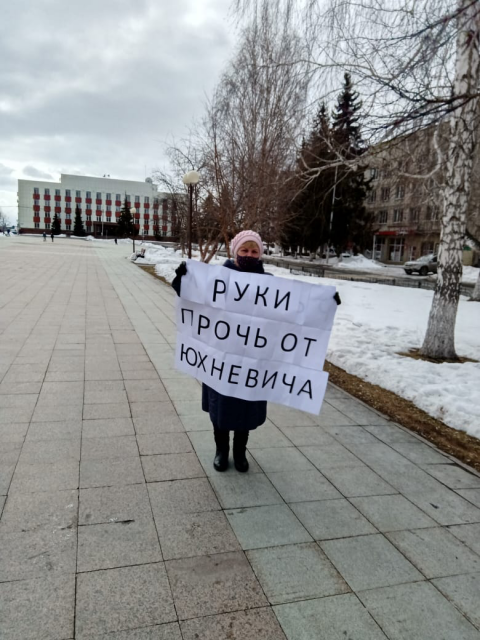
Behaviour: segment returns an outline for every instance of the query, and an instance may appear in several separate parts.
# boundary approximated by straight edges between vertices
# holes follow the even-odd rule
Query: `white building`
[[[85,231],[96,237],[112,237],[116,235],[116,222],[126,198],[128,207],[135,210],[133,215],[139,228],[139,235],[151,239],[158,235],[172,239],[176,234],[176,204],[167,193],[158,192],[157,187],[149,177],[143,182],[75,175],[61,174],[60,182],[55,182],[32,180],[18,180],[19,231],[23,233],[42,233],[50,230],[55,212],[61,221],[61,233],[72,234],[76,208],[80,209]]]

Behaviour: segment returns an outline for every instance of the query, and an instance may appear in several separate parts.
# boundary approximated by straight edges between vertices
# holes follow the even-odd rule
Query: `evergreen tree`
[[[118,220],[117,227],[117,236],[124,238],[131,238],[133,241],[133,249],[135,252],[135,239],[138,234],[139,230],[139,226],[135,224],[134,220],[130,211],[130,207],[128,205],[126,197],[125,197],[123,206],[121,210],[121,214]]]
[[[75,212],[73,235],[81,237],[86,236],[85,231],[81,214],[79,207],[76,207]]]
[[[338,168],[334,202],[331,241],[338,253],[352,245],[354,253],[360,252],[370,246],[373,233],[373,214],[367,211],[364,204],[366,196],[370,187],[370,181],[365,178],[366,166],[361,164],[361,156],[366,152],[366,147],[362,138],[360,125],[362,104],[359,98],[358,93],[354,91],[350,75],[345,72],[343,89],[338,98],[338,102],[333,115],[332,132],[333,143],[341,156],[351,165]],[[352,167],[352,161],[358,158],[358,162]]]
[[[326,107],[323,102],[312,124],[312,130],[307,139],[303,141],[297,164],[296,196],[291,206],[292,218],[286,225],[284,229],[283,245],[293,247],[299,246],[311,252],[316,252],[318,248],[327,242],[329,229],[334,171],[329,165],[334,160],[331,145],[331,128]],[[317,169],[322,169],[318,174],[312,177]]]
[[[51,227],[51,232],[55,235],[59,235],[61,232],[61,223],[59,218],[58,217],[57,213],[55,213],[53,219]]]

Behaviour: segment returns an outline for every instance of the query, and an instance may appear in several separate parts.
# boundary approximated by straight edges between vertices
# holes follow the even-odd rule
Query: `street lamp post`
[[[193,202],[193,190],[194,186],[199,182],[200,176],[198,172],[192,170],[186,174],[183,178],[184,184],[188,186],[189,190],[189,204],[188,219],[187,234],[188,254],[188,258],[192,259],[191,258],[192,252],[192,224]]]
[[[136,208],[134,207],[130,209],[130,213],[132,214],[133,218],[133,225],[135,225],[135,220]],[[133,252],[135,252],[135,239],[134,235],[132,239],[133,241]]]
[[[329,264],[330,245],[332,228],[334,209],[335,198],[337,181],[338,169],[338,165],[336,165],[335,170],[334,183],[332,197],[331,207],[331,211],[329,225],[328,241],[327,245],[326,260],[326,264]]]

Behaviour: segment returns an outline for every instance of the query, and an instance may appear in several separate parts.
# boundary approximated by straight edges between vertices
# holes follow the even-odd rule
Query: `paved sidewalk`
[[[174,327],[174,292],[127,260],[128,247],[59,239],[48,244],[32,237],[0,242],[0,573],[0,640],[344,640],[480,640],[480,477],[338,389],[330,386],[319,418],[271,404],[267,423],[250,436],[251,472],[243,476],[232,469],[222,475],[214,472],[212,427],[200,408],[200,385],[173,369]]]

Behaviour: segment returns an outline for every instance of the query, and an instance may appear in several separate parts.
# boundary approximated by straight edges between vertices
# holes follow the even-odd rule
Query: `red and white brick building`
[[[167,239],[175,239],[177,223],[176,204],[168,194],[159,192],[156,185],[149,178],[143,182],[75,175],[61,174],[60,182],[29,180],[18,180],[19,229],[21,233],[42,233],[50,230],[55,212],[61,221],[61,232],[70,235],[73,231],[76,207],[80,209],[85,231],[93,236],[107,238],[116,236],[116,223],[126,198],[128,207],[135,210],[133,215],[139,228],[139,236],[150,239],[161,236]]]

